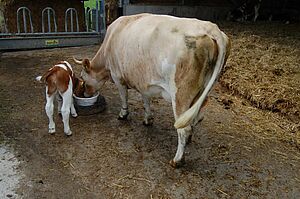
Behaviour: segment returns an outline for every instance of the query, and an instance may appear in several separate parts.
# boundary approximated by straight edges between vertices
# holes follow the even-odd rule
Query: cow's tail
[[[224,33],[220,31],[222,33],[217,35],[212,35],[212,40],[213,38],[216,42],[218,47],[218,55],[217,59],[212,75],[203,92],[196,102],[196,103],[193,104],[191,108],[178,117],[174,125],[175,129],[183,128],[189,125],[193,122],[193,123],[197,123],[199,121],[194,121],[194,120],[199,118],[198,116],[200,113],[200,109],[206,98],[208,94],[217,80],[220,73],[225,62],[229,52],[228,47],[229,49],[230,42],[228,38]]]

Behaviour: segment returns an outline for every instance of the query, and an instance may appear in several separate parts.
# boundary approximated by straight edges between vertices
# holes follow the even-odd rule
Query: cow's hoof
[[[146,126],[152,126],[153,124],[153,120],[155,119],[151,118],[147,120],[146,119],[143,121],[143,125]]]
[[[127,120],[127,118],[129,114],[123,115],[120,114],[118,117],[118,120]]]
[[[169,163],[173,168],[178,168],[182,167],[185,163],[185,160],[183,159],[180,161],[176,162],[172,159]]]
[[[70,130],[67,132],[65,132],[66,137],[67,136],[71,136],[72,135],[72,131]]]
[[[50,134],[54,134],[56,132],[55,128],[49,128],[48,133]]]
[[[128,108],[121,108],[120,112],[119,113],[118,120],[126,120],[129,114]]]

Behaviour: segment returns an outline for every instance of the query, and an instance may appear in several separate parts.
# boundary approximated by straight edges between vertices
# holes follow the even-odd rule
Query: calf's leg
[[[62,119],[64,124],[64,133],[69,136],[72,135],[72,131],[70,130],[69,121],[70,112],[72,101],[72,84],[71,80],[70,80],[68,89],[63,93],[61,93],[62,99],[63,97],[63,102],[61,111],[62,115]]]
[[[58,94],[57,93],[56,98],[58,106],[57,109],[58,107],[58,114],[61,114],[62,102],[62,97]]]
[[[74,106],[74,101],[72,96],[71,99],[72,97],[71,102],[71,113],[72,117],[76,118],[78,115]]]
[[[49,121],[48,132],[51,134],[55,133],[56,129],[55,131],[55,124],[53,118],[54,101],[55,93],[50,95],[48,93],[48,87],[46,87],[46,103],[45,107],[46,113],[48,117]]]

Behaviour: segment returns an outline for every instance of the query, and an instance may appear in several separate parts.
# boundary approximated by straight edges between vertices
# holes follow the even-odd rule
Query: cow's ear
[[[82,62],[82,64],[84,68],[86,71],[90,71],[91,69],[90,61],[88,59],[84,59]]]

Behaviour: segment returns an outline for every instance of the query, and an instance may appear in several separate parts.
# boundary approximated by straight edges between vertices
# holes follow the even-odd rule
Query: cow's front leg
[[[143,103],[145,111],[144,119],[143,123],[145,126],[149,126],[153,124],[153,120],[154,120],[153,116],[151,112],[150,105],[150,98],[144,95],[142,95]]]
[[[177,129],[178,137],[178,142],[177,151],[175,157],[170,162],[171,166],[175,168],[179,167],[180,166],[184,163],[184,154],[185,148],[188,143],[190,140],[192,133],[192,129],[189,125],[188,127],[180,129]]]
[[[119,93],[121,100],[122,107],[119,113],[119,115],[118,119],[121,120],[126,120],[129,113],[128,108],[128,94],[127,87],[125,85],[121,85],[120,83],[115,84],[117,85]]]

